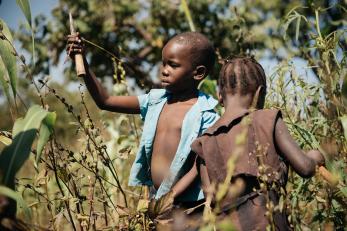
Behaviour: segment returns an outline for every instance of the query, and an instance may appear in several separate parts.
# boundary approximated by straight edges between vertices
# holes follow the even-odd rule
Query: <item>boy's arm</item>
[[[191,185],[198,175],[198,173],[196,163],[196,159],[195,157],[195,161],[192,167],[177,183],[173,186],[171,190],[173,193],[174,198],[176,198],[178,196],[183,192]]]
[[[284,122],[280,117],[276,122],[275,129],[275,144],[281,153],[299,175],[303,177],[312,177],[315,173],[315,167],[318,163],[318,165],[324,164],[324,157],[317,150],[313,150],[309,151],[307,155],[302,151],[298,145],[294,140],[290,134],[287,127]]]
[[[199,162],[198,166],[201,180],[202,187],[204,194],[205,198],[207,198],[209,193],[210,193],[209,190],[211,186],[210,178],[209,178],[206,166],[204,162],[202,161],[197,161]]]
[[[75,35],[68,35],[68,42],[67,51],[69,56],[74,60],[74,54],[83,54],[84,65],[86,72],[86,76],[84,76],[84,80],[88,90],[97,105],[101,109],[116,112],[132,114],[140,114],[140,109],[139,102],[136,96],[110,96],[102,86],[97,79],[95,75],[90,69],[87,61],[84,54],[84,45],[78,33]]]

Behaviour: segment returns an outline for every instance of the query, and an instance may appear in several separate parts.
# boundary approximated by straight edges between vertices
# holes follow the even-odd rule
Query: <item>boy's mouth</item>
[[[169,82],[166,77],[161,77],[160,80],[162,85],[168,85],[169,83]]]
[[[168,82],[163,82],[162,80],[161,85],[164,89],[165,88],[170,85],[169,84]]]

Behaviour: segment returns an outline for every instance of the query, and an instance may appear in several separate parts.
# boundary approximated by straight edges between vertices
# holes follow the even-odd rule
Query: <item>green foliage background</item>
[[[87,55],[90,65],[102,82],[108,85],[111,94],[133,94],[157,87],[157,74],[161,59],[161,50],[170,37],[178,33],[189,30],[192,23],[197,31],[204,33],[214,44],[220,58],[241,54],[252,54],[258,59],[268,59],[279,63],[268,77],[267,106],[281,109],[292,134],[303,149],[318,148],[325,154],[328,168],[339,181],[338,185],[330,186],[318,175],[310,179],[303,179],[291,172],[284,201],[290,215],[289,219],[295,230],[343,230],[346,225],[347,172],[346,145],[346,75],[346,4],[346,0],[336,1],[276,1],[256,0],[236,1],[220,0],[216,1],[204,0],[187,1],[192,21],[188,20],[180,0],[164,1],[153,0],[141,1],[60,0],[58,5],[52,12],[53,18],[48,20],[40,14],[34,18],[29,32],[24,24],[11,34],[33,58],[25,61],[18,53],[14,56],[22,63],[16,67],[22,67],[14,91],[11,72],[3,74],[6,83],[2,83],[0,94],[4,96],[6,87],[13,90],[12,98],[7,92],[7,101],[0,105],[0,137],[10,138],[14,121],[25,114],[29,105],[39,104],[44,108],[57,113],[53,134],[44,149],[38,165],[34,168],[36,149],[34,144],[30,158],[17,176],[16,189],[23,197],[32,213],[32,219],[27,222],[31,229],[74,230],[150,229],[153,225],[148,219],[142,196],[142,189],[128,188],[127,181],[130,167],[136,152],[141,132],[141,122],[137,116],[122,115],[98,110],[82,86],[77,91],[70,91],[65,87],[70,83],[80,83],[72,66],[65,69],[64,76],[53,76],[64,79],[63,85],[51,80],[50,69],[65,57],[66,37],[68,33],[68,11],[72,12],[78,29],[87,42]],[[219,64],[216,64],[214,73],[201,86],[202,90],[215,95]],[[226,223],[216,223],[214,219],[206,216],[204,220],[204,230],[213,230],[214,224],[223,230],[229,230],[230,225]],[[294,63],[297,58],[307,63],[306,72],[299,72]],[[18,217],[23,218],[22,210],[18,210]],[[94,44],[101,46],[104,50],[97,48]],[[0,143],[2,149],[6,146]]]

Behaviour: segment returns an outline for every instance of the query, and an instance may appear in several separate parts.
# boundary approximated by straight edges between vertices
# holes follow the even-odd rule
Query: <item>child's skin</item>
[[[204,65],[194,66],[190,55],[191,51],[191,47],[186,44],[179,43],[175,41],[169,41],[162,50],[162,61],[161,74],[160,78],[162,87],[171,92],[172,96],[162,109],[158,122],[154,141],[151,162],[151,175],[154,186],[157,190],[165,177],[164,173],[168,174],[171,163],[175,155],[180,140],[182,124],[184,117],[187,112],[197,101],[198,93],[197,88],[198,84],[207,74],[207,70]],[[137,96],[110,96],[101,85],[94,74],[90,69],[87,60],[83,54],[86,73],[84,78],[87,88],[96,103],[100,109],[121,113],[136,114],[141,113]],[[84,54],[84,46],[78,34],[68,36],[68,45],[67,50],[72,60],[74,55],[78,53]]]

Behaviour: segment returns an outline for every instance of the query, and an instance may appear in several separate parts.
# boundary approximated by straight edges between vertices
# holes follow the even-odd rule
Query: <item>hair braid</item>
[[[219,84],[220,91],[223,97],[224,97],[227,92],[234,94],[238,92],[242,95],[245,95],[251,93],[253,97],[257,91],[259,87],[261,87],[257,104],[257,108],[263,108],[265,99],[266,91],[266,77],[263,69],[259,63],[252,57],[234,57],[231,59],[226,61],[223,66],[220,73]]]

